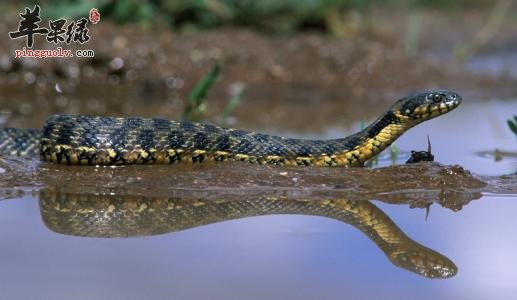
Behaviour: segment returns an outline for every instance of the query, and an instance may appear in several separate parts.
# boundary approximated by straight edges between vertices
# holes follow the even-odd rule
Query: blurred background
[[[175,1],[109,0],[81,1],[50,0],[46,1],[5,1],[0,4],[0,28],[4,35],[0,42],[0,99],[1,123],[17,127],[39,127],[51,113],[152,116],[200,120],[248,129],[281,134],[328,137],[343,136],[343,131],[354,131],[383,112],[397,99],[417,91],[436,88],[456,90],[467,100],[481,104],[497,100],[491,118],[502,121],[494,125],[507,141],[514,138],[506,122],[513,116],[507,105],[517,99],[517,9],[511,0],[488,1],[400,0],[381,1],[327,0],[274,1],[218,0]],[[35,36],[33,49],[89,49],[96,54],[91,58],[14,58],[15,50],[26,47],[26,38],[10,39],[8,33],[17,30],[25,7],[33,8],[36,3],[41,7],[41,27],[48,27],[48,21],[64,18],[69,22],[87,17],[91,8],[98,8],[101,20],[96,24],[88,23],[88,43],[55,44],[47,42],[44,36]]]

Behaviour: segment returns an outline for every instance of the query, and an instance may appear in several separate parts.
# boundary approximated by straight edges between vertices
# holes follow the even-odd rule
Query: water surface
[[[0,204],[0,238],[2,242],[0,253],[0,288],[5,297],[24,299],[52,298],[105,299],[173,298],[186,299],[282,299],[289,298],[308,299],[369,298],[406,299],[415,298],[430,299],[459,297],[472,299],[505,298],[516,293],[517,258],[514,254],[517,247],[515,214],[517,210],[516,175],[500,176],[516,171],[516,160],[510,156],[496,162],[492,157],[478,154],[496,149],[515,150],[515,139],[504,127],[504,117],[517,109],[516,102],[467,102],[458,109],[447,115],[425,123],[409,131],[396,143],[401,150],[423,150],[426,146],[426,135],[430,134],[434,155],[441,164],[424,164],[417,166],[384,167],[377,170],[362,169],[280,168],[243,165],[207,165],[162,167],[144,166],[113,168],[62,167],[27,159],[3,159],[1,179],[3,200]],[[159,235],[122,238],[99,238],[91,230],[86,238],[57,231],[42,220],[42,193],[51,186],[62,187],[66,192],[82,195],[122,195],[137,197],[175,197],[191,201],[244,200],[273,197],[319,201],[338,199],[371,200],[410,238],[450,259],[457,267],[457,275],[446,279],[431,279],[406,269],[395,266],[367,236],[352,226],[330,218],[311,215],[268,215],[229,220]],[[58,206],[79,199],[63,199]],[[474,173],[448,165],[458,164]],[[388,165],[390,160],[381,160],[381,165]]]

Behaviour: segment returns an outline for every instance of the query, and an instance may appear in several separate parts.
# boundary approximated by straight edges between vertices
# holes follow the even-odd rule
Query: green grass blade
[[[512,121],[512,119],[507,120],[508,125],[510,129],[511,129],[513,133],[517,135],[517,116],[514,116]]]
[[[231,97],[226,106],[223,110],[219,118],[220,123],[225,123],[230,115],[231,115],[236,108],[241,102],[242,101],[242,97],[246,89],[245,85],[241,83],[237,83],[239,84],[236,84],[235,89],[232,94]]]
[[[220,64],[215,64],[207,74],[203,76],[193,89],[188,97],[188,101],[183,113],[183,119],[198,121],[203,117],[206,112],[207,105],[206,100],[206,96],[209,90],[213,85],[219,76],[220,70]]]

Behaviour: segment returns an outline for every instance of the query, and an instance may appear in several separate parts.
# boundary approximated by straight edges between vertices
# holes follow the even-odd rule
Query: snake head
[[[448,258],[441,254],[433,250],[423,246],[411,240],[406,244],[399,245],[399,249],[388,254],[390,261],[397,266],[413,272],[428,278],[449,278],[455,276],[458,270],[456,265]]]
[[[462,99],[457,93],[448,91],[428,91],[404,98],[396,102],[392,108],[392,112],[396,114],[401,119],[416,121],[418,123],[444,114],[454,109],[461,103]]]

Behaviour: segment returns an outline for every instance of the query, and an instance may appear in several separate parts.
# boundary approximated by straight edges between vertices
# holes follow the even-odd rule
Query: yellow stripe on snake
[[[447,278],[456,275],[457,267],[448,258],[412,240],[380,209],[369,201],[329,200],[297,200],[275,197],[256,198],[246,197],[236,200],[215,200],[147,197],[139,196],[107,195],[75,194],[63,192],[58,188],[47,188],[40,193],[40,208],[43,220],[47,227],[56,232],[70,235],[94,237],[121,237],[154,235],[177,231],[223,221],[255,216],[279,214],[292,214],[320,216],[330,218],[352,225],[371,239],[385,254],[394,265],[430,278]]]
[[[42,130],[7,128],[0,128],[0,154],[21,155],[39,155],[43,160],[65,164],[106,165],[113,164],[129,164],[219,161],[244,161],[252,163],[286,165],[334,166],[360,166],[386,148],[408,129],[424,121],[449,112],[461,103],[461,97],[455,93],[446,91],[421,93],[401,99],[374,122],[363,130],[345,138],[329,140],[307,140],[287,138],[184,121],[180,122],[161,119],[100,117],[90,116],[54,115],[47,120]],[[319,201],[310,201],[287,199],[243,199],[239,201],[196,201],[168,198],[133,198],[123,199],[119,196],[93,195],[76,196],[47,189],[41,193],[41,208],[44,221],[50,229],[63,233],[84,236],[125,236],[160,233],[179,230],[230,219],[269,214],[304,214],[330,217],[352,225],[372,239],[394,264],[428,277],[450,277],[456,273],[456,266],[444,256],[411,240],[379,209],[368,201],[333,200]]]
[[[421,93],[400,99],[390,109],[364,130],[345,138],[329,140],[308,140],[287,138],[185,121],[180,122],[161,119],[100,117],[90,116],[54,115],[47,120],[42,130],[6,128],[0,128],[0,154],[23,155],[40,155],[42,159],[58,163],[95,165],[156,163],[163,164],[179,162],[225,161],[230,160],[264,164],[325,166],[360,166],[386,148],[408,129],[424,121],[446,113],[458,106],[461,102],[461,96],[447,90]]]

